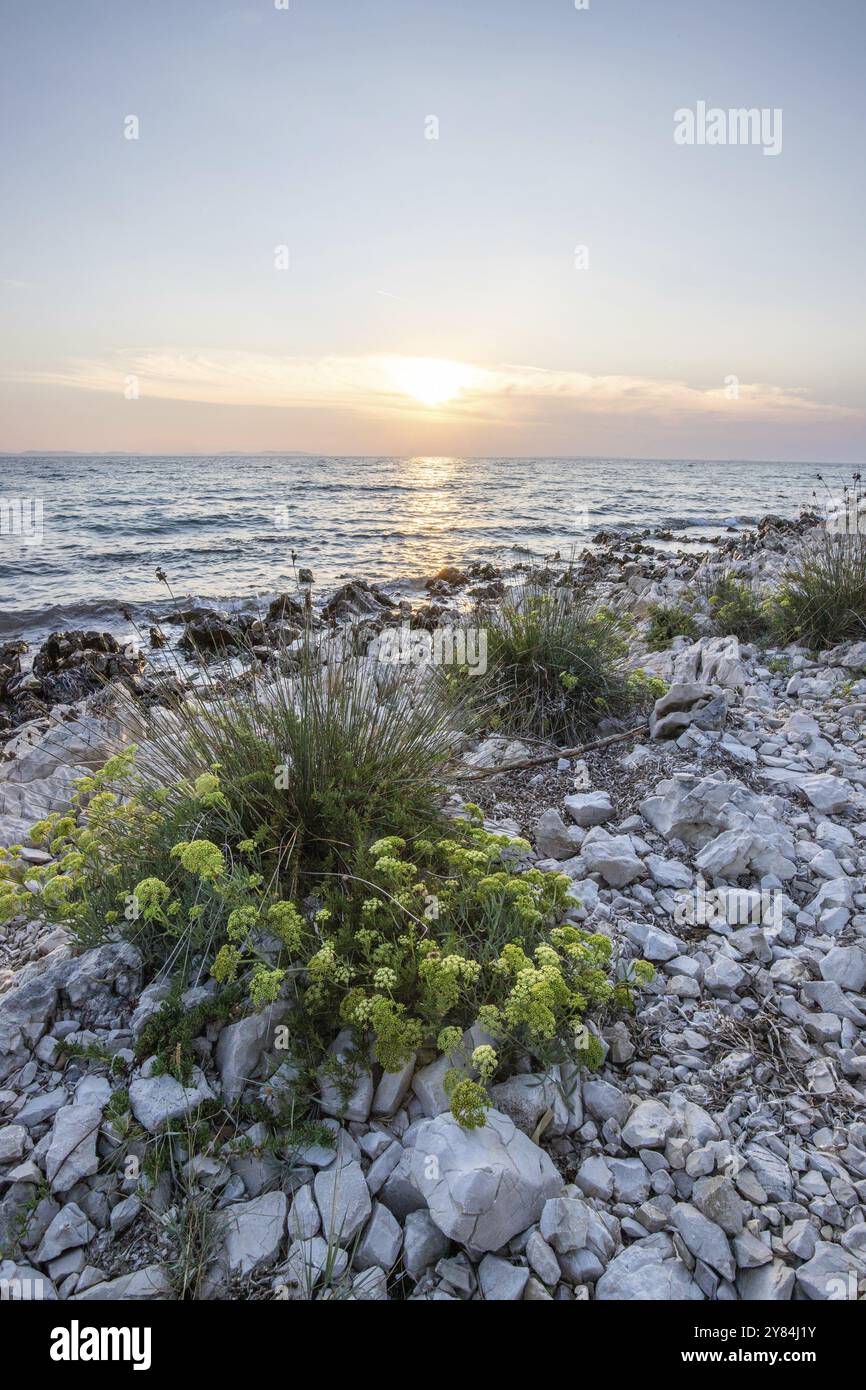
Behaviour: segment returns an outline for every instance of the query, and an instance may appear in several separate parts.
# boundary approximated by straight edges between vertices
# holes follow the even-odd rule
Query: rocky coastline
[[[604,533],[570,566],[551,560],[545,582],[577,574],[614,611],[633,618],[630,662],[669,687],[628,740],[543,766],[494,773],[539,751],[522,738],[490,735],[461,753],[462,769],[490,773],[471,787],[491,829],[532,842],[532,865],[570,876],[581,921],[657,969],[632,1016],[602,1031],[603,1066],[566,1088],[563,1076],[519,1071],[493,1085],[486,1125],[465,1132],[448,1111],[440,1062],[389,1074],[371,1064],[348,1096],[321,1077],[320,1112],[329,1135],[275,1154],[260,1123],[187,1152],[181,1175],[147,1173],[144,1144],[127,1143],[112,1099],[122,1084],[137,1128],[153,1138],[188,1124],[205,1101],[234,1105],[248,1087],[274,1088],[273,1032],[285,1022],[279,1006],[203,1025],[188,1085],[137,1060],[136,1043],[168,992],[166,980],[145,981],[137,948],[119,940],[76,955],[62,928],[15,921],[0,925],[0,1281],[13,1290],[38,1285],[42,1298],[77,1301],[199,1298],[554,1301],[863,1299],[866,1295],[866,637],[822,651],[758,646],[719,630],[706,603],[695,609],[696,634],[650,650],[648,617],[722,571],[761,584],[778,576],[792,541],[816,525],[811,516],[792,522],[772,518],[699,554],[659,549],[652,537]],[[48,852],[27,843],[30,825],[67,805],[76,778],[100,765],[126,733],[110,700],[111,681],[158,701],[196,687],[196,663],[153,673],[144,655],[105,634],[55,633],[25,669],[19,643],[6,643],[0,657],[0,843],[21,845],[25,861],[44,864]],[[422,631],[460,620],[473,600],[495,601],[514,577],[482,562],[430,578],[426,600],[412,605],[358,579],[317,603],[311,577],[260,614],[177,609],[170,620],[172,648],[228,662],[245,645],[264,668],[308,624],[325,636],[349,626],[365,640],[401,620]],[[179,1232],[203,1202],[212,1216],[193,1291],[178,1275]],[[183,1003],[190,1011],[207,999],[214,982],[191,980]],[[147,635],[155,653],[167,644],[163,626]],[[455,778],[454,806],[467,790]]]

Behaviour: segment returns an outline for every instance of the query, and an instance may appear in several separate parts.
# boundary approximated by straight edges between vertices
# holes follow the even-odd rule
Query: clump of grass
[[[437,667],[408,670],[348,654],[326,666],[310,641],[297,654],[283,649],[265,670],[259,665],[224,685],[212,669],[203,674],[204,693],[166,708],[142,709],[129,692],[119,692],[120,716],[143,735],[148,753],[135,761],[135,747],[115,756],[100,772],[80,780],[68,815],[52,814],[30,832],[35,844],[45,844],[57,858],[45,868],[29,870],[14,849],[0,852],[0,918],[37,911],[66,924],[83,948],[121,931],[132,938],[151,966],[182,967],[206,953],[222,930],[223,900],[214,894],[212,877],[184,875],[177,846],[212,842],[228,869],[267,880],[274,892],[304,893],[318,888],[320,874],[344,871],[355,855],[386,831],[413,837],[440,824],[444,770],[472,717]],[[162,884],[172,891],[171,914],[161,909]],[[40,883],[37,895],[25,890],[27,878]]]
[[[626,670],[627,647],[625,619],[591,601],[583,590],[564,584],[552,588],[528,585],[512,590],[500,604],[479,609],[478,621],[487,631],[488,670],[473,681],[477,692],[494,713],[495,727],[507,733],[570,741],[577,738],[602,717],[625,714],[639,696],[638,683]]]
[[[790,566],[783,574],[774,605],[774,621],[781,640],[798,642],[819,650],[852,640],[866,640],[866,531],[838,532],[823,530],[803,545]]]
[[[274,853],[282,876],[290,865],[297,880],[307,868],[330,868],[384,831],[415,833],[435,820],[443,788],[443,769],[460,737],[466,716],[440,672],[430,667],[417,680],[383,667],[353,655],[326,667],[310,642],[301,653],[275,662],[267,671],[253,670],[227,690],[213,689],[204,699],[186,703],[172,711],[154,710],[148,730],[149,741],[159,752],[156,781],[163,781],[166,769],[192,782],[206,767],[219,771],[220,797],[212,804],[210,822],[232,839],[255,840],[265,853]]]
[[[168,1263],[168,1272],[174,1296],[178,1301],[196,1301],[201,1297],[208,1268],[219,1252],[219,1234],[214,1215],[212,1194],[206,1192],[187,1195],[162,1218],[162,1225],[172,1246],[172,1254]]]
[[[692,613],[682,604],[661,605],[655,603],[648,611],[649,622],[646,639],[651,651],[666,649],[674,637],[683,636],[693,639],[699,637],[699,628]]]
[[[724,635],[732,635],[746,642],[757,642],[769,636],[771,621],[767,604],[758,595],[753,588],[744,582],[728,575],[720,577],[709,599],[715,624]]]

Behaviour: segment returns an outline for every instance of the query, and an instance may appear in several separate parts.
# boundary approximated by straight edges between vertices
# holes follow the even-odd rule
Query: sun
[[[391,360],[390,369],[393,382],[397,388],[425,406],[435,407],[456,399],[472,379],[472,370],[463,364],[446,360],[427,358],[399,358]]]

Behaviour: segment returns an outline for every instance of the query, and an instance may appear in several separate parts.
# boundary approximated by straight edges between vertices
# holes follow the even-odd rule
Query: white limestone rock
[[[603,824],[613,816],[614,810],[609,794],[605,791],[592,791],[572,794],[565,798],[564,805],[567,812],[578,827],[585,829]],[[568,857],[564,855],[555,857]]]
[[[285,1005],[276,1003],[266,1009],[227,1025],[221,1030],[216,1048],[216,1062],[220,1075],[223,1095],[228,1105],[232,1105],[239,1099],[245,1086],[255,1074],[264,1052],[273,1051],[275,1030],[288,1011]]]
[[[316,1174],[313,1185],[316,1202],[320,1212],[323,1234],[340,1245],[347,1247],[369,1216],[372,1208],[371,1197],[359,1163],[354,1160],[342,1166],[337,1164]]]
[[[263,1194],[249,1201],[228,1206],[214,1215],[214,1224],[222,1243],[220,1262],[231,1274],[244,1275],[277,1262],[285,1241],[288,1210],[288,1198],[284,1192],[276,1191]]]
[[[515,1235],[531,1226],[540,1216],[545,1202],[562,1191],[563,1181],[547,1154],[518,1129],[509,1118],[494,1109],[487,1112],[487,1121],[482,1127],[467,1131],[450,1115],[442,1115],[421,1125],[411,1157],[412,1181],[426,1200],[433,1221],[447,1235],[465,1246],[471,1255],[499,1250]]]
[[[54,1194],[65,1192],[87,1177],[93,1176],[98,1170],[97,1141],[103,1113],[102,1105],[88,1103],[64,1106],[56,1114],[45,1161],[46,1175]]]
[[[624,887],[645,875],[643,863],[635,852],[631,838],[627,835],[612,835],[597,826],[587,834],[581,849],[581,857],[589,873],[598,873],[610,887]]]
[[[157,1076],[140,1076],[129,1085],[130,1106],[137,1121],[151,1133],[156,1133],[168,1122],[179,1118],[194,1110],[204,1102],[215,1099],[214,1092],[200,1068],[193,1066],[189,1085],[185,1086],[167,1072]]]
[[[622,1131],[623,1142],[633,1150],[663,1148],[668,1137],[676,1130],[676,1118],[666,1106],[653,1098],[639,1103],[629,1117]]]
[[[608,1265],[596,1284],[595,1298],[602,1301],[703,1301],[704,1295],[674,1251],[673,1243],[667,1234],[659,1232],[638,1241],[620,1252]]]

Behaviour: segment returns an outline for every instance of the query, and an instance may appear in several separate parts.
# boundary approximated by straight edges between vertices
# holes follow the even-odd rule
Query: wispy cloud
[[[239,352],[185,352],[168,349],[141,353],[124,353],[101,359],[72,359],[53,372],[13,373],[12,380],[122,394],[130,377],[136,377],[141,396],[180,401],[290,409],[334,408],[381,415],[436,414],[452,419],[505,421],[617,414],[670,420],[707,417],[775,423],[807,418],[814,422],[862,418],[862,410],[819,400],[806,387],[728,380],[715,386],[696,386],[684,381],[620,375],[599,375],[518,364],[483,365],[396,355],[288,357]]]

